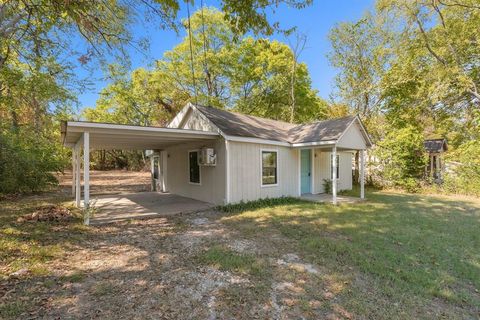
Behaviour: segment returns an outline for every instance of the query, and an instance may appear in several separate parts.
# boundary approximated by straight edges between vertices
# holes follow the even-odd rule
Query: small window
[[[189,154],[189,182],[192,183],[196,184],[200,184],[200,168],[198,162],[198,151],[190,151]]]
[[[339,171],[340,173],[339,166],[339,155],[337,155],[336,158],[336,178],[339,179]],[[333,181],[333,153],[331,156],[331,178]]]
[[[278,183],[277,170],[277,151],[262,151],[262,185],[275,185]]]

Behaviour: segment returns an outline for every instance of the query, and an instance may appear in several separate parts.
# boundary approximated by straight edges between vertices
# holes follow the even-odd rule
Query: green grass
[[[459,200],[421,195],[379,192],[369,192],[365,203],[334,205],[309,203],[296,203],[244,211],[223,218],[223,222],[232,225],[249,237],[264,236],[274,231],[281,233],[305,260],[326,268],[329,275],[335,275],[339,281],[348,282],[342,292],[347,304],[365,316],[379,316],[373,310],[382,304],[367,298],[372,295],[383,301],[393,315],[403,314],[408,318],[415,318],[415,312],[422,313],[440,303],[449,315],[455,316],[462,312],[468,317],[480,315],[480,200]]]
[[[250,254],[240,254],[218,245],[212,247],[198,255],[197,259],[199,263],[211,266],[223,271],[232,271],[244,273],[259,277],[263,277],[267,271],[267,269],[264,261]]]

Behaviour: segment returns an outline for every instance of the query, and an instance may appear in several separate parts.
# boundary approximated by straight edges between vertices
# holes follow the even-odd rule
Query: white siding
[[[367,148],[365,139],[364,138],[360,126],[356,120],[345,132],[337,143],[337,147],[348,149],[353,149],[358,150]]]
[[[229,142],[230,153],[229,157],[230,179],[230,202],[234,203],[242,201],[250,201],[265,198],[274,198],[284,196],[298,196],[299,188],[298,170],[299,150],[288,147],[261,144],[238,142]],[[278,186],[261,186],[261,149],[278,151],[277,157],[278,161]]]
[[[324,149],[314,149],[316,156],[314,159],[314,189],[313,193],[324,193],[324,179],[331,179],[331,152]],[[340,152],[336,151],[339,156],[339,167],[338,190],[352,190],[352,156],[353,156],[351,152]]]
[[[199,200],[220,205],[225,204],[225,143],[223,139],[219,139],[213,142],[185,144],[165,149],[168,155],[167,162],[167,190],[172,193]],[[189,184],[188,150],[195,150],[202,147],[213,147],[217,155],[217,165],[212,167],[200,166],[200,173],[201,185]]]

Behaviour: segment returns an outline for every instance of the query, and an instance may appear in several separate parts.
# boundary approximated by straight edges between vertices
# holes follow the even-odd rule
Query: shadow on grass
[[[461,314],[473,317],[480,311],[479,296],[474,290],[480,287],[480,258],[478,250],[480,246],[480,220],[478,204],[408,194],[389,194],[373,192],[366,194],[369,200],[364,203],[334,205],[313,203],[289,199],[282,203],[265,203],[261,206],[241,207],[212,217],[257,242],[270,241],[273,229],[289,240],[284,247],[277,247],[278,253],[287,253],[293,248],[303,259],[322,268],[326,279],[337,278],[342,280],[342,288],[334,295],[338,306],[359,304],[355,313],[359,315],[377,315],[379,307],[402,311],[406,318],[415,318],[416,312],[425,310],[414,304],[418,301],[430,303],[432,308],[437,306],[433,301],[438,297],[443,301],[441,312],[451,315]],[[134,257],[135,269],[120,262],[113,267],[86,267],[81,270],[66,270],[70,275],[35,274],[23,279],[3,281],[6,291],[13,290],[27,299],[19,303],[15,297],[6,297],[2,316],[17,317],[25,312],[33,310],[40,316],[70,314],[74,317],[114,317],[128,309],[128,315],[138,315],[145,308],[164,317],[175,317],[178,308],[177,287],[165,289],[163,274],[168,271],[181,272],[199,270],[195,262],[165,251],[162,245],[178,231],[186,229],[181,217],[160,218],[149,224],[125,222],[106,226],[85,228],[77,221],[71,223],[15,224],[15,218],[40,203],[31,203],[14,209],[15,203],[2,206],[9,209],[0,217],[2,225],[1,235],[5,241],[22,246],[33,245],[47,250],[56,245],[61,250],[41,261],[50,261],[70,251],[86,250],[100,254],[113,248],[142,253]],[[253,257],[241,258],[213,247],[206,251],[205,263],[216,263],[229,270],[250,270]],[[238,318],[250,318],[248,310],[252,308],[250,298],[235,290],[229,293],[239,303],[229,301],[242,312]],[[183,299],[182,311],[197,310],[207,302]],[[352,273],[359,273],[367,279],[365,288],[346,280]],[[23,256],[14,247],[7,247],[4,264]],[[37,298],[45,294],[45,289],[56,304],[53,312],[51,303]],[[297,276],[291,281],[294,285],[306,287],[305,280]],[[383,304],[367,299],[371,292],[385,300]],[[162,258],[167,253],[171,255],[173,268]],[[40,284],[38,290],[32,284]]]

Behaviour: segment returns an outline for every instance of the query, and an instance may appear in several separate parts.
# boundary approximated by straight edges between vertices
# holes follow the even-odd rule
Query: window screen
[[[273,151],[262,151],[262,185],[272,185],[277,184],[278,180],[277,175],[277,152]]]

